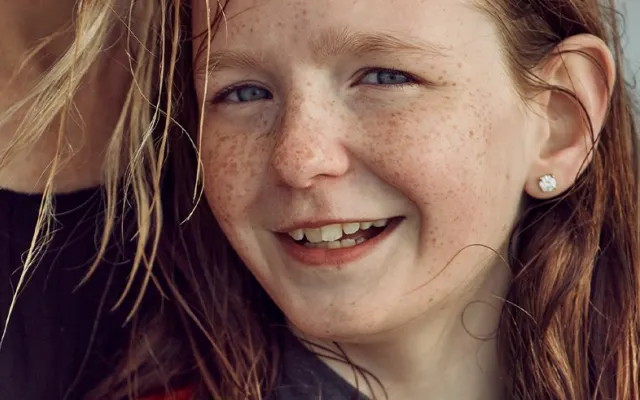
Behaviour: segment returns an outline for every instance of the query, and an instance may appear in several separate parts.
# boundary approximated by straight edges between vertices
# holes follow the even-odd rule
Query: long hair
[[[521,0],[500,2],[485,6],[499,26],[508,64],[519,88],[524,93],[535,91],[554,91],[577,100],[573,93],[564,88],[546,85],[533,72],[554,50],[561,41],[576,34],[592,34],[607,42],[615,58],[618,83],[610,89],[611,100],[605,124],[599,132],[591,131],[593,161],[572,189],[555,201],[530,202],[512,237],[510,259],[514,278],[507,295],[499,326],[499,346],[509,398],[526,399],[640,399],[640,341],[640,281],[638,193],[638,134],[631,91],[624,81],[622,53],[618,26],[619,16],[612,1],[582,0]]]
[[[161,90],[161,104],[171,106],[160,119],[167,122],[167,149],[161,181],[160,195],[163,224],[153,268],[156,283],[166,301],[157,315],[134,315],[132,320],[134,331],[126,356],[117,370],[89,395],[88,399],[117,399],[125,397],[135,399],[146,394],[166,391],[188,385],[217,399],[261,398],[265,388],[273,387],[278,369],[278,347],[274,324],[283,325],[284,318],[246,268],[237,268],[242,264],[218,226],[209,208],[202,199],[202,179],[197,136],[199,117],[192,72],[191,8],[189,0],[171,0],[166,6],[163,32],[155,38],[163,52],[169,55],[161,62],[172,78],[164,80]],[[222,14],[214,9],[211,28],[213,32],[223,21]]]
[[[505,0],[479,6],[496,20],[501,35],[506,63],[523,98],[534,91],[556,91],[578,100],[569,89],[547,85],[533,73],[564,39],[583,32],[605,39],[614,53],[618,80],[610,90],[611,100],[603,130],[593,133],[593,161],[570,192],[549,202],[530,200],[511,236],[509,259],[514,277],[507,294],[498,329],[498,343],[508,399],[640,399],[639,371],[640,299],[637,130],[631,93],[624,80],[618,18],[613,1],[581,0]],[[279,370],[279,344],[273,328],[284,322],[281,313],[240,261],[215,222],[205,202],[193,202],[202,192],[198,148],[198,107],[191,78],[192,68],[190,9],[182,0],[173,0],[165,44],[176,57],[169,58],[175,67],[174,91],[173,125],[162,195],[164,221],[185,221],[179,225],[164,224],[168,245],[161,244],[157,267],[162,273],[161,285],[169,301],[155,318],[141,321],[125,362],[94,394],[91,398],[118,398],[191,386],[200,398],[261,400],[273,390]],[[224,9],[228,1],[210,1],[213,15],[207,40],[224,24]],[[196,143],[196,149],[186,143]]]

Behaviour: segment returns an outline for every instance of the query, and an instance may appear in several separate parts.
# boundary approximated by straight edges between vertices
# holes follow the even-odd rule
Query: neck
[[[7,119],[5,114],[12,106],[26,98],[43,79],[51,69],[71,47],[76,36],[74,24],[76,9],[76,0],[0,1],[0,53],[4,55],[0,68],[0,187],[25,192],[39,192],[44,189],[50,169],[58,148],[62,148],[64,161],[57,170],[53,186],[55,191],[69,191],[99,184],[102,178],[102,165],[106,148],[122,108],[131,77],[127,65],[124,41],[119,39],[125,27],[120,22],[113,22],[114,28],[106,42],[101,44],[104,49],[83,78],[79,89],[73,94],[71,110],[62,131],[59,119],[54,119],[41,136],[27,146],[14,147],[7,158],[3,157],[13,141],[17,140],[16,134],[31,104],[26,105]],[[40,51],[33,57],[26,57],[40,45]],[[58,138],[60,131],[65,137],[61,143]]]
[[[502,398],[503,385],[500,381],[496,334],[502,302],[498,299],[504,297],[510,276],[502,265],[495,267],[485,280],[473,288],[466,287],[458,293],[457,299],[446,304],[433,305],[428,313],[402,327],[375,337],[363,343],[340,343],[341,348],[347,355],[351,362],[369,372],[375,379],[369,379],[372,389],[367,387],[362,376],[358,378],[357,386],[363,393],[372,398],[395,400],[414,400],[430,398],[451,399],[493,400]],[[356,381],[352,368],[341,362],[323,360],[355,387]],[[375,378],[382,384],[376,385]]]

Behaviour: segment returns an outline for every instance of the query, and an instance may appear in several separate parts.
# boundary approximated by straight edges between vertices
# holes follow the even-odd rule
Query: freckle
[[[470,130],[469,133],[469,138],[473,138],[475,136],[475,132],[472,130]]]
[[[238,170],[238,165],[236,161],[231,161],[227,166],[227,171],[232,174],[237,172]]]
[[[462,68],[462,63],[458,63],[458,68]]]
[[[429,303],[433,302],[434,298],[432,297],[430,297],[428,301]]]

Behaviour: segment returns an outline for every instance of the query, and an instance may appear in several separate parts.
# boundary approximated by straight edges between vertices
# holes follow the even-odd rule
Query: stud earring
[[[554,175],[550,174],[548,174],[539,178],[539,180],[538,184],[542,192],[546,193],[550,193],[555,191],[557,188],[557,181]]]

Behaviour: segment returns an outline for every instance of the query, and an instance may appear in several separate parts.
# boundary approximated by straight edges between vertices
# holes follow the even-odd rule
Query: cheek
[[[376,118],[371,125],[364,128],[367,133],[366,138],[361,144],[363,151],[369,154],[370,164],[383,179],[406,194],[419,206],[429,204],[434,200],[455,195],[454,191],[461,189],[470,173],[475,174],[482,168],[487,152],[487,144],[492,127],[489,121],[481,121],[482,110],[468,110],[461,107],[444,107],[434,108],[417,102],[404,107],[405,110],[383,114],[381,118]]]
[[[224,126],[217,126],[218,129],[212,129],[210,125],[205,123],[204,131],[205,133],[202,139],[202,156],[205,184],[205,192],[208,202],[216,217],[222,225],[233,224],[245,219],[249,208],[257,195],[264,162],[264,152],[259,145],[260,141],[251,139],[250,135],[225,129]]]
[[[507,211],[516,209],[521,190],[509,172],[514,160],[513,153],[518,154],[517,132],[513,132],[520,122],[517,111],[495,111],[503,101],[496,101],[490,94],[477,92],[468,94],[464,102],[455,96],[446,97],[439,105],[415,103],[401,111],[389,113],[364,130],[371,134],[360,144],[362,151],[371,154],[370,166],[376,170],[376,174],[416,204],[421,215],[422,240],[428,240],[430,245],[448,245],[444,241],[465,245],[461,242],[482,239],[489,230],[505,232],[513,215]],[[502,216],[496,217],[497,211],[503,211]]]

